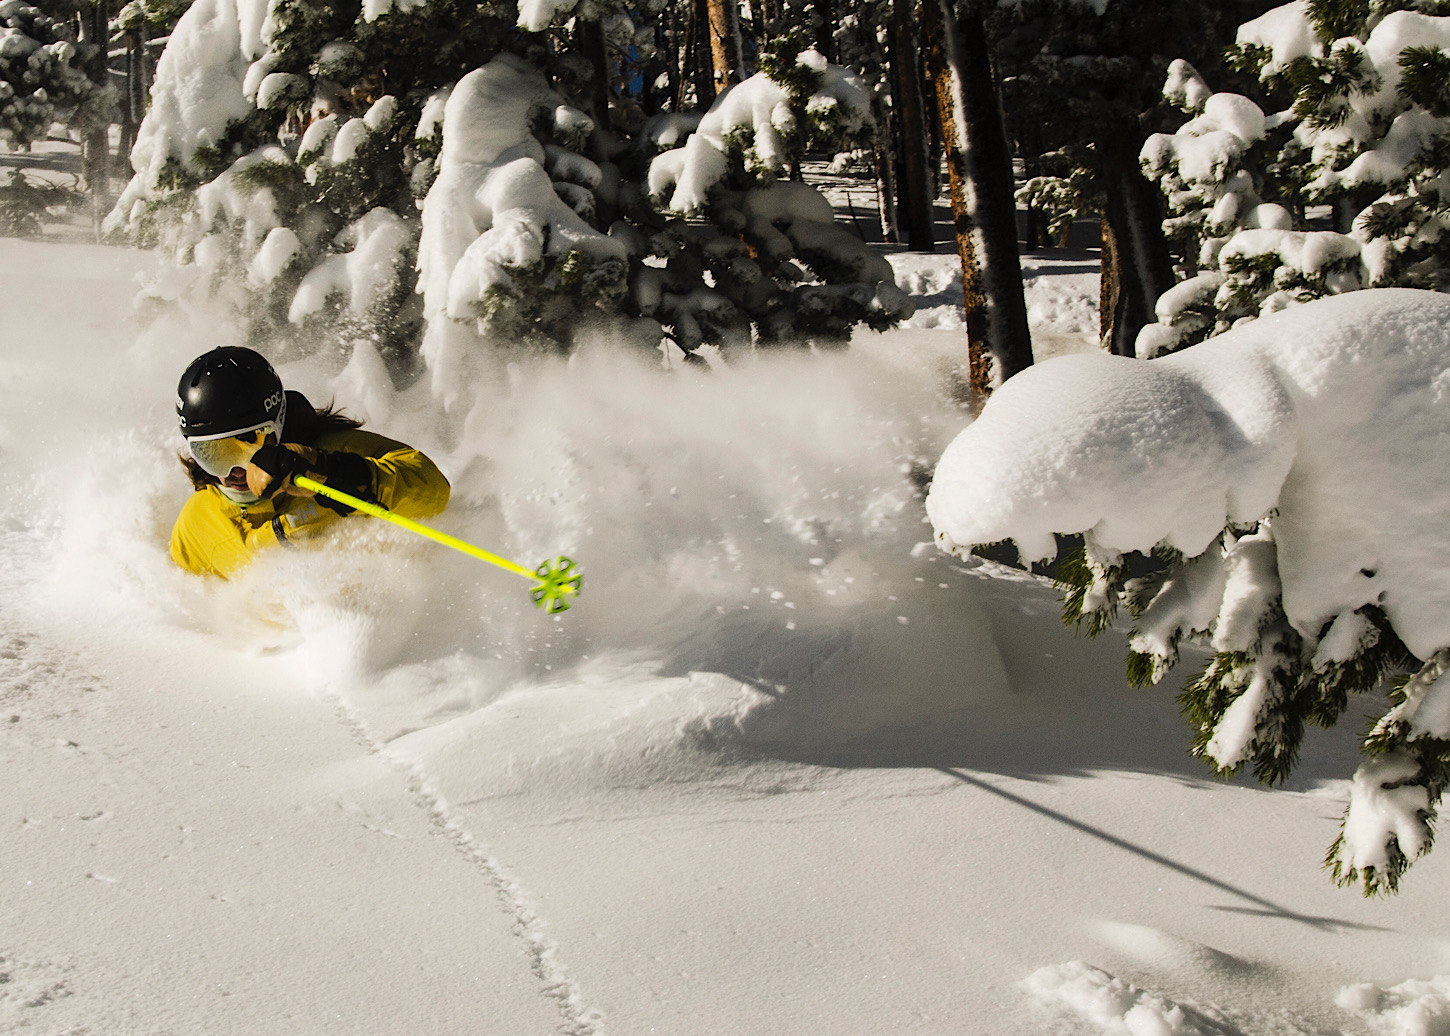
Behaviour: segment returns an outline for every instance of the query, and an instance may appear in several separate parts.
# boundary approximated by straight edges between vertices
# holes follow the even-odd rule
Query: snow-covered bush
[[[1374,691],[1387,671],[1416,671],[1411,681],[1390,692],[1390,708],[1367,739],[1342,830],[1326,861],[1342,884],[1361,880],[1366,891],[1394,891],[1406,866],[1430,847],[1437,805],[1450,773],[1450,539],[1450,491],[1442,475],[1450,461],[1450,297],[1426,291],[1389,289],[1351,293],[1287,309],[1157,361],[1084,354],[1043,363],[1008,382],[942,456],[926,505],[941,548],[957,553],[1011,539],[1025,561],[1053,560],[1059,535],[1083,535],[1083,552],[1064,568],[1067,619],[1093,632],[1107,626],[1120,605],[1131,613],[1129,676],[1135,684],[1157,683],[1176,662],[1183,637],[1204,639],[1214,654],[1181,697],[1199,755],[1225,775],[1248,764],[1265,783],[1283,780],[1293,766],[1306,723],[1333,725],[1354,695]],[[1130,578],[1132,554],[1157,558],[1156,572]]]
[[[1450,207],[1446,178],[1450,158],[1445,142],[1450,120],[1450,17],[1439,16],[1440,5],[1405,0],[1332,4],[1295,0],[1239,27],[1236,57],[1285,108],[1270,115],[1246,96],[1213,92],[1190,66],[1179,60],[1170,67],[1164,95],[1194,117],[1174,133],[1150,137],[1140,156],[1146,173],[1160,184],[1172,212],[1165,227],[1203,272],[1196,288],[1162,297],[1157,307],[1158,324],[1146,326],[1137,343],[1140,357],[1185,347],[1252,317],[1311,299],[1363,287],[1399,285],[1444,290],[1450,287],[1450,241],[1443,233]],[[1316,229],[1305,221],[1309,206],[1324,206],[1340,215],[1337,229]]]
[[[44,137],[55,122],[74,123],[80,129],[105,118],[113,101],[110,91],[92,82],[81,68],[90,47],[79,44],[71,26],[20,0],[0,0],[0,139],[23,148]]]
[[[650,160],[711,122],[735,134],[732,96],[749,97],[745,83],[717,99],[721,115],[648,119],[592,76],[605,58],[648,51],[631,19],[651,16],[590,8],[591,33],[569,3],[526,3],[513,7],[369,0],[358,9],[306,0],[196,0],[177,25],[158,64],[152,104],[130,157],[136,172],[108,221],[110,231],[162,244],[178,260],[153,289],[160,297],[218,296],[234,304],[253,341],[273,340],[283,349],[323,348],[361,338],[376,342],[398,373],[426,363],[440,394],[456,391],[462,358],[484,347],[542,343],[565,348],[601,319],[654,346],[669,336],[688,352],[704,341],[814,333],[839,336],[860,320],[882,326],[904,310],[888,269],[850,251],[826,213],[809,204],[781,219],[763,198],[752,203],[753,218],[794,244],[765,263],[751,259],[743,195],[728,214],[684,222],[654,208],[645,185]],[[801,131],[778,135],[776,151],[759,132],[753,142],[765,159],[757,185],[817,133],[845,134],[857,116],[847,82],[838,69],[805,61],[792,64],[794,83],[819,79],[831,87],[783,93]],[[781,307],[804,316],[782,322]],[[786,278],[811,283],[780,290]],[[788,262],[798,257],[819,275]]]

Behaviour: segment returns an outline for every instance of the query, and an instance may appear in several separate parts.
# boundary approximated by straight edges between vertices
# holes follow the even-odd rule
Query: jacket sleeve
[[[441,513],[449,502],[451,490],[448,481],[431,459],[415,448],[368,431],[357,429],[334,433],[317,442],[320,449],[343,450],[364,456],[373,468],[373,499],[383,507],[409,518],[425,518]]]

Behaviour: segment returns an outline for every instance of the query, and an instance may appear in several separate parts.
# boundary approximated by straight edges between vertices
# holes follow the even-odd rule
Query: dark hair
[[[332,432],[362,427],[363,422],[349,416],[331,403],[321,409],[316,409],[299,393],[289,391],[287,417],[283,433],[283,441],[311,445],[319,438]],[[179,451],[177,456],[195,490],[200,491],[211,485],[220,485],[220,479],[205,471],[188,451]]]

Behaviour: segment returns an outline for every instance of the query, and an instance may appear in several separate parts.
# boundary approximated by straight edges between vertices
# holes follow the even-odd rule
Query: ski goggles
[[[251,428],[208,437],[188,438],[187,443],[190,453],[203,470],[219,479],[225,479],[235,467],[244,467],[265,443],[280,441],[280,431],[275,421],[269,421]]]

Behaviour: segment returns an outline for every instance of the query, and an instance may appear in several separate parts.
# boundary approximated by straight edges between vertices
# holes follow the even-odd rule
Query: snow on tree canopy
[[[1336,21],[1338,7],[1295,0],[1239,27],[1236,61],[1257,74],[1269,98],[1288,107],[1269,115],[1244,96],[1212,93],[1190,65],[1180,61],[1170,65],[1163,96],[1195,117],[1172,134],[1154,134],[1139,155],[1145,172],[1164,191],[1171,213],[1163,228],[1203,272],[1195,289],[1159,301],[1158,322],[1141,330],[1137,355],[1147,357],[1186,346],[1247,320],[1319,297],[1369,287],[1450,288],[1445,241],[1446,118],[1442,62],[1450,41],[1450,18],[1390,7],[1442,8],[1431,4],[1360,5],[1358,20]],[[1339,234],[1310,221],[1309,206],[1333,206]]]
[[[1048,559],[1057,552],[1052,534],[1084,533],[1104,552],[1146,551],[1162,543],[1191,557],[1202,553],[1226,524],[1249,525],[1273,511],[1285,613],[1295,629],[1313,641],[1335,617],[1372,603],[1381,606],[1408,649],[1423,659],[1450,642],[1450,582],[1442,573],[1450,548],[1450,485],[1443,477],[1450,460],[1450,297],[1411,289],[1377,289],[1320,300],[1249,324],[1169,357],[1148,361],[1089,354],[1042,363],[1008,382],[943,454],[926,506],[942,549],[957,553],[1010,537],[1026,559]]]
[[[1237,44],[1242,47],[1253,47],[1269,52],[1264,75],[1282,73],[1292,61],[1304,57],[1316,56],[1322,52],[1322,46],[1310,21],[1307,0],[1293,0],[1293,2],[1274,9],[1255,19],[1240,26],[1237,33]]]
[[[105,123],[112,100],[111,88],[92,83],[81,66],[94,48],[91,44],[78,45],[70,20],[63,17],[52,18],[41,9],[17,0],[0,1],[0,139],[25,147],[47,135],[53,122],[70,120],[76,129]]]
[[[574,254],[596,267],[615,259],[621,291],[627,250],[621,242],[594,229],[560,197],[545,167],[547,151],[531,132],[532,121],[542,113],[552,113],[554,121],[572,132],[581,119],[524,60],[503,54],[459,80],[446,101],[438,175],[423,202],[418,266],[428,328],[421,348],[440,390],[455,375],[462,352],[473,344],[454,322],[476,319],[485,323],[492,313],[491,300],[520,291],[516,277],[540,265],[545,254],[558,259]]]
[[[253,2],[239,7],[237,0],[196,0],[180,19],[158,61],[151,96],[151,109],[139,130],[130,157],[137,174],[116,211],[129,212],[129,203],[143,199],[157,186],[170,162],[198,172],[197,152],[217,147],[231,123],[247,118],[253,108],[244,89],[247,72],[260,46],[258,38],[244,39],[243,28],[260,33]]]
[[[1450,502],[1450,298],[1441,293],[1386,287],[1320,299],[1245,324],[1167,357],[1145,361],[1094,354],[1066,357],[1036,366],[1009,381],[943,453],[926,506],[940,546],[954,553],[1011,538],[1028,561],[1056,555],[1055,534],[1083,534],[1083,549],[1062,560],[1066,620],[1098,633],[1124,602],[1133,616],[1127,677],[1136,684],[1157,683],[1176,661],[1181,637],[1205,638],[1214,653],[1179,698],[1195,732],[1194,751],[1224,775],[1250,763],[1261,781],[1273,784],[1291,772],[1307,723],[1334,725],[1353,694],[1374,691],[1388,671],[1421,666],[1406,686],[1389,691],[1391,707],[1362,743],[1366,756],[1351,785],[1350,802],[1326,863],[1341,884],[1362,880],[1366,894],[1394,890],[1406,866],[1430,849],[1437,806],[1450,772],[1450,580],[1446,579]],[[1123,554],[1152,552],[1159,569],[1134,578]]]
[[[693,213],[705,207],[712,190],[728,170],[727,157],[735,140],[749,140],[751,144],[746,160],[747,168],[773,174],[784,172],[789,151],[785,138],[800,132],[789,89],[762,72],[724,91],[682,147],[659,155],[652,163],[649,178],[650,193],[669,197],[668,209],[681,213]],[[839,122],[842,130],[851,131],[870,118],[870,97],[861,81],[846,69],[827,63],[819,53],[810,49],[799,54],[796,62],[819,77],[819,86],[805,101],[805,110],[813,120]]]

